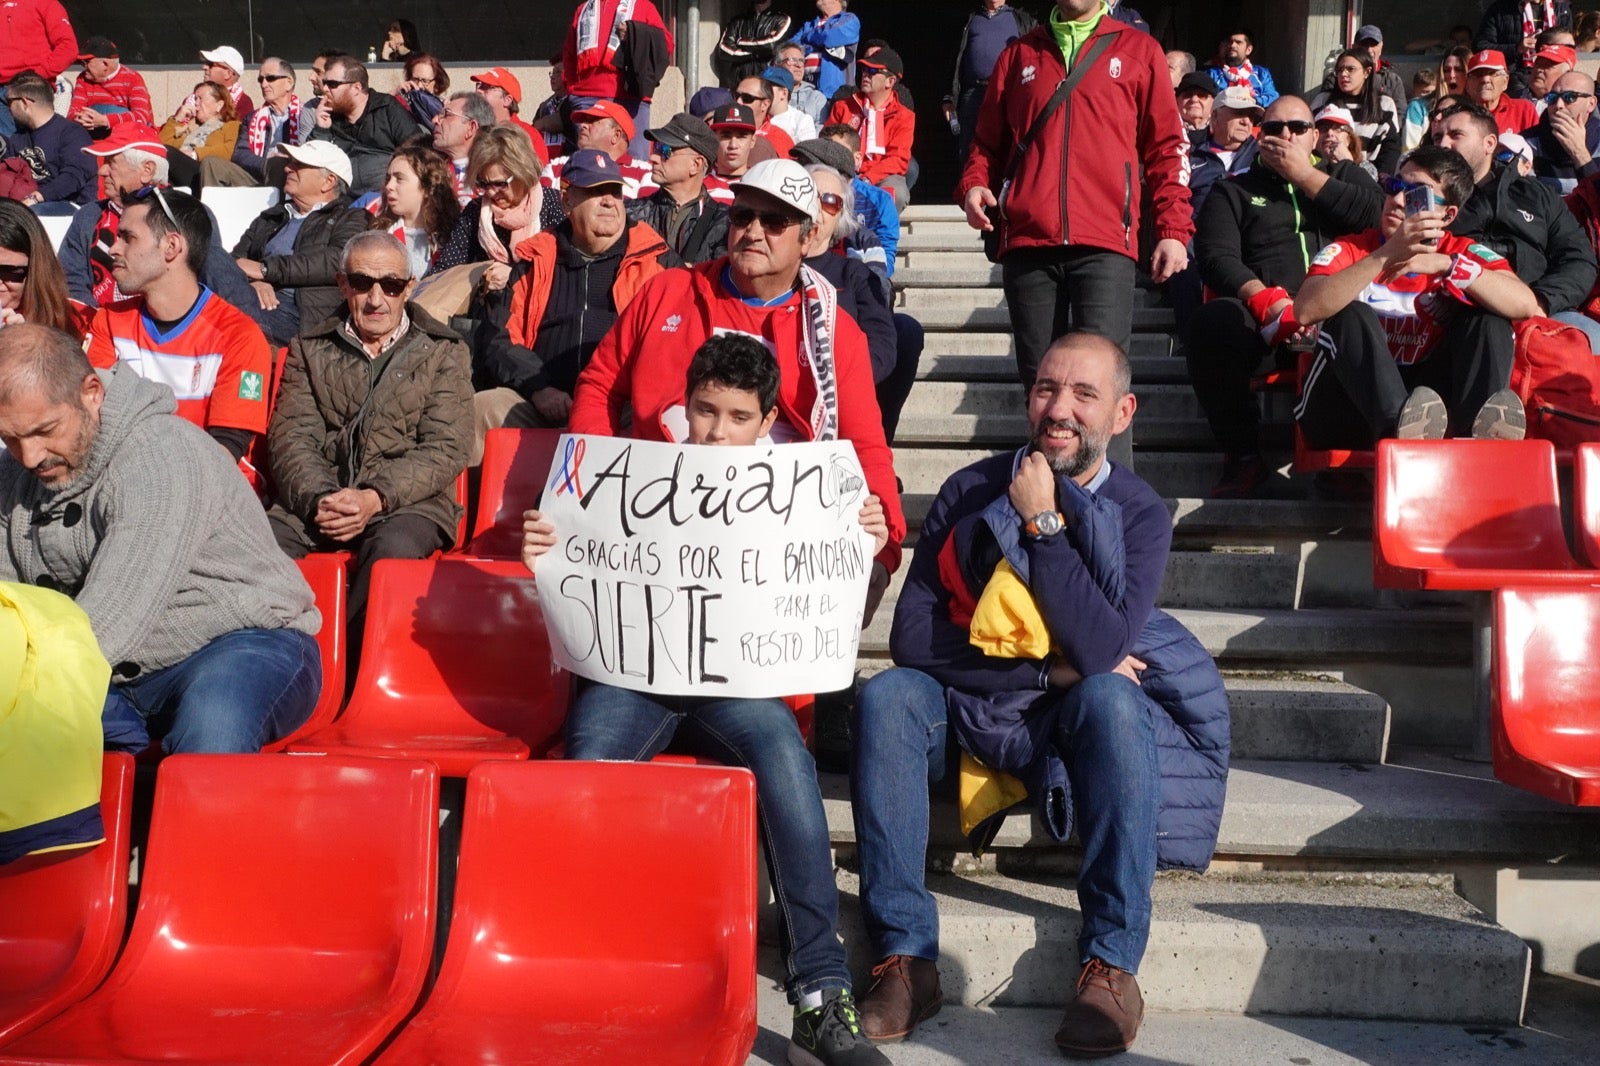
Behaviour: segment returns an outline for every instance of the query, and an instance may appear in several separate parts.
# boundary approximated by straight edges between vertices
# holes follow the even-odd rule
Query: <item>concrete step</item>
[[[1231,750],[1235,759],[1281,760],[1338,763],[1383,763],[1387,755],[1390,724],[1390,708],[1382,697],[1353,685],[1303,676],[1225,676],[1231,711]]]
[[[1269,548],[1245,551],[1174,551],[1169,556],[1159,602],[1166,608],[1232,609],[1274,608],[1291,609],[1297,605],[1297,586],[1300,562],[1298,554],[1274,553]]]
[[[895,435],[898,445],[945,443],[955,445],[988,444],[999,446],[1027,439],[1027,417],[1017,386],[998,382],[981,383],[920,381],[912,389]],[[1139,417],[1134,429],[1135,439],[1140,445],[1203,448],[1214,439],[1191,389],[1186,385],[1137,385],[1140,406]]]
[[[997,287],[900,288],[896,296],[895,309],[913,316],[927,325],[926,312],[959,307],[972,310],[1005,310],[1006,302],[1003,290]],[[1172,328],[1174,321],[1170,308],[1161,307],[1160,294],[1154,290],[1137,288],[1133,297],[1133,330],[1138,331],[1166,331]],[[1166,318],[1158,318],[1148,313],[1156,309],[1166,311]]]
[[[1600,982],[1534,973],[1524,1014],[1526,1027],[1496,1026],[1186,1012],[1147,995],[1144,1021],[1127,1063],[1175,1066],[1261,1066],[1270,1062],[1341,1066],[1445,1064],[1452,1066],[1501,1066],[1518,1058],[1545,1066],[1590,1066],[1600,1059]],[[1009,1066],[1060,1066],[1063,1060],[1052,1039],[1063,1015],[1061,1002],[1039,1008],[965,1007],[951,1001],[909,1041],[880,1048],[892,1066],[975,1066],[1002,1060]],[[793,1012],[782,992],[783,969],[773,948],[763,953],[759,999],[759,1032],[748,1066],[787,1066],[787,1043]]]
[[[1010,332],[933,332],[927,334],[917,376],[925,379],[1016,382],[1018,376]],[[1164,333],[1133,334],[1131,358],[1135,383],[1160,382],[1173,383],[1189,381],[1186,361],[1175,355],[1173,337]]]
[[[1002,268],[982,257],[960,252],[933,252],[915,251],[899,257],[892,283],[896,289],[926,288],[999,288],[1002,283]]]
[[[1012,438],[1006,447],[982,448],[960,447],[915,447],[905,440],[898,441],[894,450],[896,471],[906,487],[903,500],[908,516],[916,515],[914,524],[919,523],[932,497],[951,473],[996,451],[1013,451],[1020,443],[1020,438]],[[1135,470],[1159,495],[1169,498],[1205,497],[1216,481],[1221,471],[1221,456],[1213,451],[1135,451]],[[1141,448],[1148,437],[1136,433]]]
[[[962,207],[953,203],[912,203],[898,213],[902,224],[936,221],[962,221],[965,217]]]
[[[1214,876],[1161,875],[1155,883],[1149,947],[1138,976],[1144,996],[1170,1010],[1375,1018],[1516,1025],[1521,1021],[1532,955],[1525,943],[1445,888],[1231,881]],[[946,1001],[974,1007],[1058,1007],[1070,999],[1077,971],[1080,916],[1075,889],[1058,879],[930,874],[927,883],[939,905],[941,982]],[[851,896],[859,898],[858,878],[840,871],[842,933],[857,958],[872,955]],[[1448,980],[1449,994],[1441,995],[1439,981]]]
[[[907,251],[935,249],[940,250],[974,250],[982,256],[982,244],[979,232],[968,226],[964,215],[957,218],[908,222],[903,217],[899,248]]]

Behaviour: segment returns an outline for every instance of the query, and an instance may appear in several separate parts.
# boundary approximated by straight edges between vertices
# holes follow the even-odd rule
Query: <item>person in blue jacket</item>
[[[1054,1038],[1059,1049],[1075,1058],[1115,1054],[1133,1044],[1144,1007],[1136,976],[1149,937],[1152,887],[1158,865],[1204,870],[1215,847],[1225,793],[1229,739],[1227,698],[1214,662],[1195,638],[1155,606],[1171,544],[1171,514],[1150,485],[1104,455],[1109,439],[1130,426],[1136,405],[1126,353],[1108,338],[1082,332],[1066,334],[1045,352],[1028,398],[1029,444],[960,469],[947,480],[925,519],[896,609],[890,644],[896,667],[870,678],[859,694],[851,779],[863,916],[877,958],[875,982],[860,1002],[863,1029],[874,1040],[902,1039],[940,1008],[937,908],[924,883],[930,787],[954,782],[960,752],[1022,780],[1049,834],[1063,841],[1076,827],[1084,852],[1077,887],[1082,916],[1078,989]]]
[[[824,97],[830,99],[840,87],[854,85],[856,52],[860,41],[860,23],[858,17],[847,12],[848,0],[815,0],[819,16],[801,27],[791,40],[805,47],[806,80],[812,82]]]
[[[1246,29],[1236,29],[1219,42],[1217,58],[1205,69],[1220,92],[1234,85],[1242,85],[1250,90],[1257,105],[1263,108],[1271,105],[1279,95],[1270,72],[1266,67],[1253,63],[1253,34]]]

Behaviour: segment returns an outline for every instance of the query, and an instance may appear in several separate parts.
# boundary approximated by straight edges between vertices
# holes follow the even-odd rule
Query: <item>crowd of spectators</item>
[[[17,0],[0,54],[6,106],[0,194],[0,497],[0,578],[57,589],[80,602],[111,665],[106,743],[135,750],[250,751],[295,729],[316,701],[316,608],[290,560],[314,552],[349,552],[348,640],[358,656],[373,564],[452,547],[462,513],[456,485],[494,427],[546,427],[688,444],[850,440],[866,474],[875,555],[862,616],[869,621],[901,561],[906,524],[891,448],[923,351],[922,325],[892,300],[901,215],[918,186],[917,127],[906,53],[862,33],[875,17],[826,0],[803,20],[764,0],[729,18],[709,57],[717,79],[676,115],[651,114],[676,42],[652,0],[580,0],[540,104],[505,66],[452,79],[405,19],[390,25],[381,54],[405,67],[398,92],[379,92],[357,56],[326,48],[304,69],[273,55],[254,68],[227,43],[201,51],[202,77],[170,116],[153,114],[149,89],[106,36],[78,40],[56,0]],[[1143,1017],[1138,981],[1155,866],[1204,867],[1217,828],[1206,813],[1174,830],[1159,797],[1164,773],[1213,782],[1220,682],[1197,642],[1153,607],[1172,534],[1166,508],[1120,455],[1135,411],[1128,358],[1140,272],[1160,286],[1176,311],[1191,383],[1224,456],[1215,496],[1250,496],[1269,479],[1251,376],[1306,361],[1296,418],[1309,446],[1363,449],[1384,436],[1521,436],[1527,416],[1508,386],[1520,322],[1553,318],[1599,354],[1600,114],[1578,51],[1597,42],[1565,4],[1491,4],[1477,33],[1448,33],[1407,90],[1378,25],[1363,25],[1300,95],[1246,27],[1229,27],[1205,56],[1162,47],[1137,10],[1096,0],[1056,0],[1042,18],[999,0],[980,0],[964,23],[942,116],[960,151],[955,198],[1001,277],[1030,436],[1021,449],[954,473],[923,523],[890,640],[898,666],[862,691],[852,784],[874,979],[857,1007],[844,963],[812,765],[782,704],[748,700],[749,730],[711,752],[755,769],[774,889],[781,896],[797,1062],[883,1063],[871,1043],[904,1038],[940,1008],[936,917],[922,877],[927,783],[947,777],[958,746],[1076,812],[1084,841],[1082,976],[1055,1042],[1071,1056],[1126,1050]],[[652,743],[616,744],[618,718],[720,724],[728,707],[657,701],[596,684],[578,699],[567,734],[572,758],[651,757]],[[279,196],[226,248],[207,198],[215,188],[274,188]],[[1185,687],[1159,699],[1140,684],[1163,672],[1139,654],[1179,647]],[[982,645],[989,594],[1027,604],[1015,632]],[[555,539],[536,511],[524,544],[530,570]],[[57,253],[39,220],[71,214]]]

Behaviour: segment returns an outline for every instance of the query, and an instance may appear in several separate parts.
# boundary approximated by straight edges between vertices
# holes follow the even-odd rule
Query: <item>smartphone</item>
[[[1407,217],[1443,206],[1435,191],[1430,186],[1422,185],[1416,185],[1407,190],[1404,197],[1404,210]]]

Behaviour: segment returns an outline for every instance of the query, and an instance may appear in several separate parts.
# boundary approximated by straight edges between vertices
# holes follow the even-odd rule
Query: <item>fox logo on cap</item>
[[[809,178],[802,179],[793,177],[789,177],[784,179],[780,188],[783,194],[792,198],[798,200],[812,193],[814,187]]]

